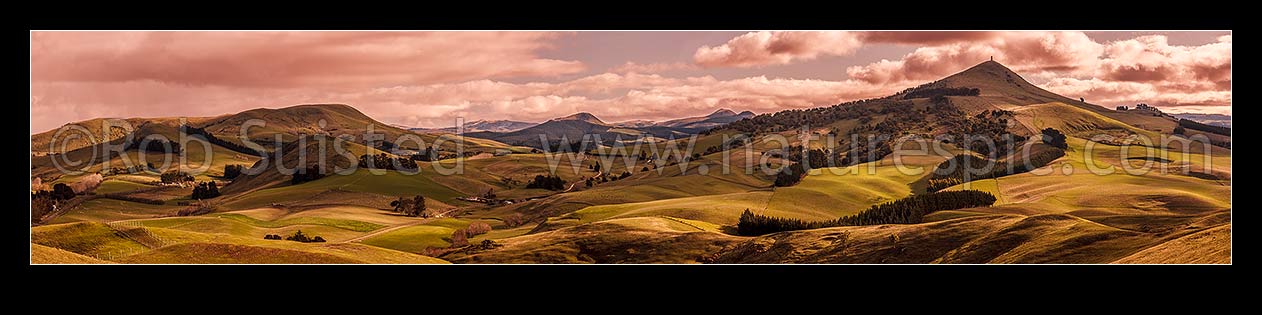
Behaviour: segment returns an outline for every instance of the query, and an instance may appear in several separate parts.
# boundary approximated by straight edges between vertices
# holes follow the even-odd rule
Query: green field
[[[75,223],[41,226],[32,228],[32,242],[38,244],[100,259],[106,259],[122,257],[142,252],[148,250],[144,245],[120,236],[116,235],[114,230],[101,223],[80,222]]]
[[[221,218],[239,221],[256,227],[271,228],[284,227],[294,225],[315,225],[332,227],[359,232],[367,232],[376,230],[384,227],[383,225],[372,223],[359,221],[316,217],[302,217],[290,218],[273,221],[266,221],[253,218],[245,215],[229,213],[212,215]]]
[[[275,203],[301,200],[325,191],[335,189],[357,192],[364,192],[395,196],[411,197],[420,194],[427,198],[446,203],[450,203],[463,194],[433,181],[428,174],[407,175],[392,171],[388,171],[381,175],[372,174],[369,169],[360,169],[349,175],[331,175],[321,179],[296,185],[290,185],[274,188],[270,188],[252,192],[242,198],[222,205],[226,209],[250,209],[262,207]]]
[[[105,194],[123,192],[131,191],[141,189],[155,187],[130,181],[107,179],[101,183],[100,187],[95,192],[98,194]]]
[[[280,240],[265,240],[260,237],[249,237],[217,233],[204,233],[162,228],[147,228],[155,235],[167,243],[172,244],[199,243],[231,244],[292,250],[318,254],[326,254],[365,263],[401,263],[422,264],[447,263],[443,260],[394,250],[352,243],[303,243]],[[183,258],[176,256],[174,260],[165,263],[186,263],[187,257]]]
[[[299,230],[311,237],[320,236],[332,242],[353,238],[383,227],[377,224],[348,220],[321,218],[302,218],[284,219],[276,221],[265,221],[238,214],[228,213],[189,217],[176,217],[146,220],[131,221],[142,226],[159,228],[174,229],[193,232],[261,238],[266,235],[273,234],[288,236]]]
[[[363,240],[363,244],[420,254],[426,247],[434,247],[438,248],[451,246],[449,238],[456,229],[466,228],[473,221],[469,220],[452,218],[442,218],[423,224],[401,228]],[[494,229],[488,236],[495,233]],[[494,226],[494,222],[488,222]],[[477,237],[473,239],[481,239]]]
[[[182,207],[163,205],[156,205],[103,198],[86,201],[64,215],[55,219],[50,223],[63,223],[79,221],[102,222],[108,222],[122,220],[150,218],[169,215],[177,211]]]

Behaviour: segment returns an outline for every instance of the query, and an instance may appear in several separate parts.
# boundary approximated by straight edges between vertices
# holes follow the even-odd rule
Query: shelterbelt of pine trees
[[[921,223],[924,216],[937,211],[989,206],[996,202],[996,198],[990,193],[972,190],[962,190],[930,193],[925,195],[916,195],[877,205],[851,216],[842,217],[836,220],[824,221],[809,221],[760,215],[755,214],[747,209],[741,216],[737,228],[737,234],[745,236],[753,236],[785,231],[825,228],[830,227],[887,224],[910,224]]]

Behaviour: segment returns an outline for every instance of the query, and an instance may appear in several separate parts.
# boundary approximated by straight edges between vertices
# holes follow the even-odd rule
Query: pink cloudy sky
[[[31,133],[42,132],[69,122],[101,117],[211,116],[262,107],[274,108],[305,103],[346,103],[385,123],[427,127],[452,126],[455,119],[507,119],[536,122],[585,110],[611,122],[638,119],[658,120],[707,114],[719,108],[759,112],[829,105],[849,100],[882,96],[957,72],[992,56],[1042,87],[1067,96],[1109,106],[1145,102],[1172,112],[1231,113],[1231,32],[556,32],[31,32]]]

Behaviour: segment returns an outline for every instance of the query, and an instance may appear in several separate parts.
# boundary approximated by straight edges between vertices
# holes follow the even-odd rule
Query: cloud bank
[[[753,32],[737,36],[720,45],[697,47],[691,61],[640,63],[632,60],[595,72],[584,61],[545,57],[569,36],[564,33],[522,32],[35,32],[31,33],[31,132],[42,132],[70,122],[101,117],[213,116],[262,107],[281,107],[304,103],[347,103],[384,122],[416,126],[452,126],[455,118],[541,121],[586,110],[612,122],[637,119],[658,120],[708,114],[718,108],[764,112],[829,105],[850,100],[882,96],[957,72],[992,57],[1051,91],[1106,105],[1138,103],[1229,113],[1231,100],[1231,36],[1198,46],[1170,45],[1165,36],[1152,35],[1111,42],[1097,42],[1080,32]],[[840,81],[778,77],[776,66],[848,56],[872,44],[914,46],[912,52],[845,69],[849,78]],[[759,68],[765,75],[721,79],[708,72],[724,67]]]

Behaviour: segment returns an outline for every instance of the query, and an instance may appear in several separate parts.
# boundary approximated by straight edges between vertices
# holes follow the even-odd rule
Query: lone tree
[[[1054,147],[1062,149],[1067,149],[1066,136],[1058,130],[1051,128],[1047,128],[1042,131],[1042,138],[1043,142]]]

